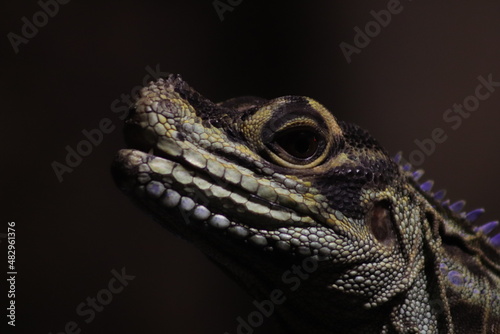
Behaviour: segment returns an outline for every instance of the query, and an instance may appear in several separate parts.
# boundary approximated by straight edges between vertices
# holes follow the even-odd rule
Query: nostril
[[[136,106],[131,106],[129,109],[127,114],[125,118],[125,122],[127,122],[134,121],[134,117],[135,119],[137,113],[137,109]]]
[[[135,107],[131,107],[128,115],[125,121],[124,128],[125,139],[127,147],[140,150],[144,152],[148,152],[152,146],[151,142],[146,139],[146,129],[142,127],[145,125],[143,123],[141,127],[141,114],[137,111]]]

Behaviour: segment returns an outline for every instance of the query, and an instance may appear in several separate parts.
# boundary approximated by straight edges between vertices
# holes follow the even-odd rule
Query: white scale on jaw
[[[206,220],[211,226],[219,228],[225,228],[229,227],[230,223],[228,219],[221,215],[212,215],[211,211],[204,206],[198,204],[191,198],[186,196],[182,196],[176,191],[172,189],[167,189],[163,183],[156,181],[149,181],[145,188],[148,195],[153,198],[160,199],[160,203],[166,208],[173,208],[177,207],[182,210],[189,213],[194,219],[204,221]]]
[[[233,222],[223,215],[213,213],[205,206],[197,203],[190,197],[180,195],[176,190],[165,188],[163,183],[156,181],[149,181],[145,188],[148,195],[160,201],[160,204],[169,209],[177,208],[187,213],[188,217],[198,221],[205,222],[209,226],[219,230],[227,230],[230,235],[240,239],[246,239],[252,244],[259,247],[267,247],[268,250],[278,249],[284,251],[289,251],[291,247],[285,240],[289,240],[293,238],[286,229],[280,229],[280,233],[279,240],[275,240],[274,247],[268,246],[268,239],[264,236],[258,234],[254,234],[253,228],[248,228]],[[297,252],[303,255],[311,255],[321,257],[330,255],[332,250],[321,247],[314,249],[305,249],[297,244]],[[302,234],[301,239],[306,238]],[[316,234],[321,235],[321,231]]]
[[[167,209],[177,209],[181,210],[185,213],[186,223],[193,221],[198,221],[217,230],[226,231],[235,238],[247,240],[255,246],[271,250],[275,249],[285,251],[289,251],[291,247],[296,248],[298,253],[304,255],[310,255],[322,257],[330,255],[331,250],[305,247],[296,242],[293,246],[286,241],[293,238],[288,227],[279,228],[276,232],[278,234],[274,236],[264,236],[259,234],[259,230],[254,228],[235,223],[222,214],[214,213],[205,206],[197,203],[191,197],[182,195],[175,190],[170,188],[170,182],[163,182],[152,180],[146,170],[155,169],[158,173],[161,169],[163,172],[170,171],[172,162],[164,159],[160,157],[152,156],[152,161],[146,158],[142,152],[136,151],[131,154],[136,163],[140,162],[139,172],[137,178],[139,185],[138,192],[142,188],[148,197],[157,200],[160,205]],[[274,239],[274,246],[270,246],[268,238]],[[303,239],[307,237],[302,235],[299,239]],[[149,163],[144,163],[147,159]]]
[[[227,229],[230,234],[240,238],[246,238],[250,233],[249,229],[230,221],[224,215],[212,213],[206,206],[197,203],[190,197],[181,195],[176,191],[170,188],[166,188],[164,183],[157,181],[151,180],[147,174],[138,173],[138,179],[139,183],[145,190],[148,196],[158,200],[163,207],[170,209],[177,208],[187,213],[189,218],[199,221],[206,222],[208,225],[217,229]],[[254,235],[247,240],[258,246],[267,246],[267,240],[265,237]],[[169,161],[155,156],[153,160],[160,159],[166,162]],[[148,155],[153,155],[153,148],[148,151]],[[147,183],[145,187],[143,183]],[[148,165],[149,169],[152,166]]]

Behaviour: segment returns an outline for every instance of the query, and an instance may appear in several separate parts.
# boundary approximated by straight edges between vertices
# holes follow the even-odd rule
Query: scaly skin
[[[286,333],[500,333],[500,254],[496,246],[499,238],[490,239],[485,235],[495,223],[476,231],[471,223],[482,211],[476,211],[467,217],[459,212],[462,202],[450,205],[440,199],[443,194],[430,192],[431,183],[417,184],[421,171],[414,172],[395,162],[367,132],[354,125],[337,121],[328,110],[310,98],[290,96],[269,100],[247,97],[214,104],[193,90],[178,76],[172,75],[143,88],[124,129],[130,149],[121,150],[114,163],[113,172],[119,186],[168,229],[193,243],[260,301],[270,303]]]

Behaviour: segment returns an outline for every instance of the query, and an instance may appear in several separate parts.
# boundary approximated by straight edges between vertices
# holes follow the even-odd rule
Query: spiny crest
[[[446,190],[442,189],[435,192],[431,192],[435,181],[429,180],[422,183],[418,182],[425,172],[421,169],[413,171],[413,166],[409,163],[404,163],[402,160],[402,153],[398,152],[393,159],[404,171],[409,173],[414,181],[418,184],[421,190],[435,200],[435,203],[444,208],[448,208],[452,213],[457,215],[457,218],[465,219],[467,221],[471,223],[475,222],[485,211],[482,207],[468,212],[462,211],[466,203],[465,200],[461,200],[451,203],[449,199],[445,199]],[[486,235],[490,234],[499,225],[499,221],[492,221],[476,227],[475,226],[474,231],[481,234]],[[489,242],[495,247],[500,248],[500,233],[496,234],[496,235],[489,237]]]

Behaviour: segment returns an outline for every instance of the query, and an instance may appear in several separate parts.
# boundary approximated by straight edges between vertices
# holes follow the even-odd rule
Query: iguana
[[[121,150],[113,163],[113,174],[119,187],[169,230],[193,243],[255,297],[261,319],[273,314],[287,333],[500,333],[500,235],[489,236],[499,223],[495,221],[480,226],[472,223],[483,213],[484,209],[462,212],[464,201],[451,203],[444,199],[444,191],[432,191],[432,181],[420,182],[422,171],[402,162],[400,153],[394,159],[364,130],[355,125],[339,121],[323,106],[311,98],[299,96],[286,96],[269,100],[255,97],[242,97],[215,104],[199,94],[176,74],[143,87],[126,121],[125,132],[128,149]],[[248,333],[259,317],[255,317],[244,324]]]

